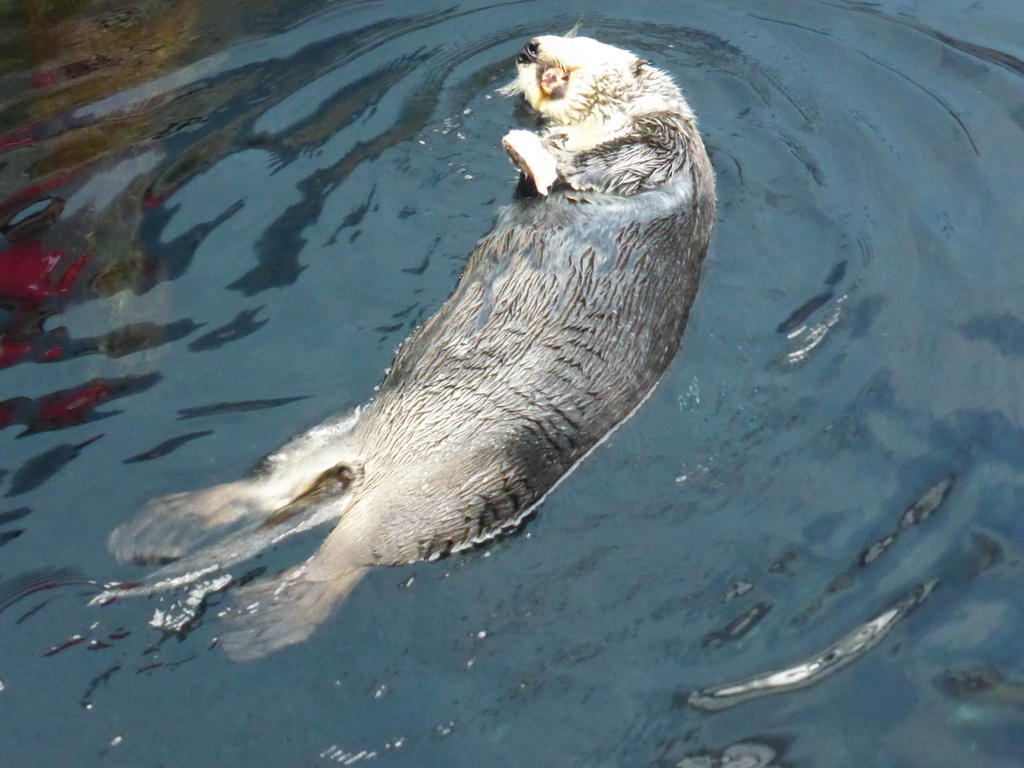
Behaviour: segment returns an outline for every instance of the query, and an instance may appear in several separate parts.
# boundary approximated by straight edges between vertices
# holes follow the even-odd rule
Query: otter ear
[[[642,71],[644,66],[650,64],[650,62],[646,60],[638,58],[631,66],[631,70],[634,76],[639,76]]]

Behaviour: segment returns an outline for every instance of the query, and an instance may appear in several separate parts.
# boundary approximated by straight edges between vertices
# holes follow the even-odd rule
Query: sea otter
[[[576,464],[644,401],[675,355],[694,299],[715,216],[714,175],[691,110],[669,75],[627,51],[583,37],[540,36],[529,41],[516,58],[518,75],[504,93],[521,93],[544,122],[539,134],[513,130],[504,146],[522,171],[514,203],[500,212],[492,231],[480,241],[449,301],[401,346],[375,397],[365,407],[315,427],[267,458],[250,479],[153,500],[138,519],[113,531],[110,549],[123,561],[170,562],[140,585],[111,587],[100,599],[161,590],[219,575],[218,586],[232,582],[227,568],[297,531],[328,522],[335,525],[318,551],[299,567],[234,588],[238,609],[228,612],[223,645],[234,658],[253,658],[305,639],[371,567],[432,559],[476,545],[518,525]]]

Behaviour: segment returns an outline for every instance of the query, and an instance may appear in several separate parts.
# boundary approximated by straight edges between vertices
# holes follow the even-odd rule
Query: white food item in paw
[[[539,136],[527,130],[512,130],[503,138],[502,143],[514,163],[528,176],[532,178],[539,194],[547,195],[557,178],[557,167],[555,159],[543,145]]]

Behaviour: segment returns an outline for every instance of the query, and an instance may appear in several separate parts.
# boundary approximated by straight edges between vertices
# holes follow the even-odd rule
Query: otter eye
[[[516,58],[516,64],[526,64],[536,62],[539,54],[539,43],[535,40],[531,40],[518,54]]]

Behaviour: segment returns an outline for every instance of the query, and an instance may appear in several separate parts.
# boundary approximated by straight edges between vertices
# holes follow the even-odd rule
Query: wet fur
[[[517,78],[501,90],[507,95],[522,94],[529,104],[546,119],[541,135],[542,144],[555,159],[563,183],[574,190],[587,190],[626,195],[657,188],[686,172],[686,166],[701,156],[689,144],[697,134],[695,116],[669,75],[629,52],[587,38],[544,36],[533,39],[529,45],[536,45],[535,60],[519,64]],[[556,72],[563,83],[555,98],[542,85],[546,73]]]
[[[491,233],[481,240],[450,300],[401,347],[376,396],[365,408],[314,428],[270,457],[251,479],[156,500],[138,518],[112,533],[111,548],[122,560],[168,563],[140,585],[107,595],[150,592],[179,585],[232,566],[297,531],[326,523],[334,525],[319,551],[298,568],[236,588],[235,610],[229,612],[224,646],[235,658],[253,658],[305,639],[372,567],[431,559],[475,545],[519,524],[544,495],[645,399],[675,355],[697,287],[715,213],[714,176],[690,110],[669,77],[629,53],[587,39],[538,37],[541,61],[577,73],[555,84],[556,98],[533,99],[534,65],[521,66],[515,86],[550,121],[541,137],[556,159],[563,184],[544,199],[521,187],[518,202],[502,210]]]

